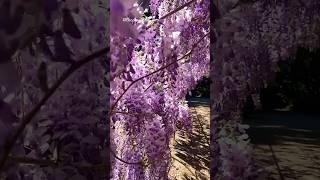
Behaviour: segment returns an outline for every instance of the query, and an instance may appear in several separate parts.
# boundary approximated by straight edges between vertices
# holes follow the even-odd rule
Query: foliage
[[[265,109],[271,110],[275,108],[284,108],[288,106],[292,106],[292,110],[299,111],[317,111],[319,106],[320,94],[320,76],[318,68],[320,67],[319,60],[319,49],[314,50],[310,51],[309,49],[303,48],[299,48],[294,56],[293,56],[288,60],[283,61],[279,61],[279,70],[276,75],[274,83],[271,83],[270,86],[263,90],[262,97],[262,102]],[[270,101],[271,98],[274,101]]]
[[[195,88],[190,92],[192,92],[192,96],[199,96],[209,98],[210,96],[210,79],[206,77],[203,77],[197,84]]]

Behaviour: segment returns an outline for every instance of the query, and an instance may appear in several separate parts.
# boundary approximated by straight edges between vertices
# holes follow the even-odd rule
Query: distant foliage
[[[210,79],[206,77],[203,77],[197,84],[195,88],[190,92],[192,92],[192,96],[197,96],[209,98],[210,96]]]
[[[263,90],[261,95],[263,105],[266,110],[271,110],[275,108],[282,108],[291,107],[291,110],[298,111],[318,111],[318,107],[320,106],[320,73],[319,69],[320,65],[319,56],[320,58],[320,53],[319,49],[311,50],[304,48],[299,48],[295,55],[291,56],[288,60],[279,61],[279,69],[276,75],[275,81],[270,84],[270,86]]]

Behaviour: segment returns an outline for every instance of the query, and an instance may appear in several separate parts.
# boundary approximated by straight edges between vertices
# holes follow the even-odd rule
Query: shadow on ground
[[[307,114],[287,112],[273,112],[271,113],[259,113],[253,114],[246,118],[245,123],[249,124],[250,126],[248,133],[251,139],[255,149],[254,153],[254,157],[260,165],[266,168],[270,173],[270,179],[281,179],[280,175],[285,179],[313,180],[320,179],[320,114]]]
[[[209,116],[210,114],[208,100],[203,98],[195,98],[191,99],[188,99],[190,109],[192,114],[193,120],[193,129],[191,134],[187,134],[185,131],[181,130],[177,131],[176,140],[174,147],[174,153],[175,157],[185,164],[188,168],[193,170],[191,177],[190,173],[185,173],[178,179],[190,180],[199,179],[204,180],[209,179],[209,165],[210,167],[209,146],[210,135]]]

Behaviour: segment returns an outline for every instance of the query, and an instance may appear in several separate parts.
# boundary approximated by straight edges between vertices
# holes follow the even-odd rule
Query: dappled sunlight
[[[209,180],[210,153],[209,147],[210,139],[210,119],[209,121],[210,110],[208,104],[208,99],[202,98],[193,98],[188,100],[191,113],[192,113],[193,128],[191,134],[189,134],[183,130],[178,130],[172,143],[172,147],[173,165],[170,172],[171,176],[177,179],[190,180],[195,180],[199,179],[204,180]]]

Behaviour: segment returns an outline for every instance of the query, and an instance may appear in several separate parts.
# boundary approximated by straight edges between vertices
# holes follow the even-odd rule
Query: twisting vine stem
[[[163,16],[159,18],[161,20],[166,18],[181,10],[186,7],[197,1],[198,0],[192,0],[188,2],[177,8]]]
[[[142,161],[134,162],[128,162],[118,157],[114,151],[110,150],[112,154],[113,154],[115,158],[122,162],[126,164],[133,164],[138,165],[142,165]]]
[[[115,108],[118,103],[122,98],[127,91],[136,83],[144,79],[165,69],[186,58],[186,57],[190,56],[199,43],[206,37],[210,34],[208,33],[202,37],[194,44],[193,45],[191,49],[181,57],[174,61],[168,64],[163,66],[156,70],[133,81],[131,82],[127,88],[125,88],[124,92],[117,98],[115,102],[111,107],[109,113],[111,116]]]
[[[147,27],[148,30],[151,26],[152,26],[158,23],[159,23],[160,20],[163,20],[177,12],[190,5],[195,2],[196,2],[196,0],[192,0],[188,2],[175,9],[161,17],[157,20],[152,23],[152,24]]]
[[[71,65],[62,75],[57,81],[46,93],[39,103],[24,117],[23,118],[21,123],[11,137],[6,140],[3,156],[1,157],[0,164],[0,173],[1,173],[7,160],[10,153],[15,143],[25,128],[32,120],[35,115],[39,112],[41,108],[48,100],[57,90],[66,79],[72,74],[84,65],[102,56],[107,54],[109,51],[109,47],[105,47],[105,48],[99,50],[78,61],[74,64]]]

